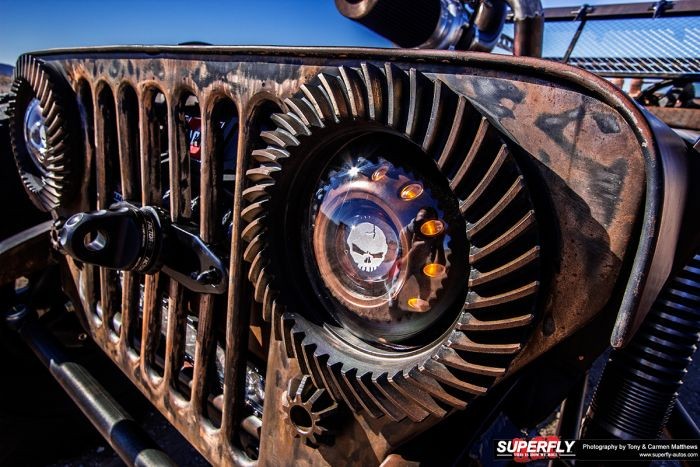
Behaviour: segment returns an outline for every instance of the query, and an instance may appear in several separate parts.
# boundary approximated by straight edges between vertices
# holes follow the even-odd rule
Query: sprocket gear
[[[262,304],[263,319],[272,320],[275,338],[282,340],[288,356],[297,359],[303,373],[310,376],[316,386],[326,388],[335,401],[344,401],[352,411],[399,421],[407,417],[418,422],[429,416],[444,417],[452,410],[465,408],[471,399],[485,393],[502,378],[530,335],[537,312],[537,299],[541,281],[539,229],[526,179],[514,154],[521,149],[504,139],[499,132],[466,97],[455,92],[438,78],[430,78],[414,69],[406,71],[388,62],[383,69],[364,62],[359,69],[343,67],[320,73],[315,79],[301,86],[301,91],[285,101],[288,112],[272,116],[277,129],[260,133],[268,147],[252,151],[254,165],[246,172],[250,185],[244,192],[245,206],[241,214],[245,223],[242,238],[248,244],[243,257],[250,265],[247,275],[254,286],[254,298]],[[324,143],[354,131],[390,133],[413,142],[446,179],[464,218],[469,246],[469,272],[467,297],[448,330],[429,344],[409,352],[371,349],[358,340],[349,343],[341,333],[332,331],[333,323],[320,320],[304,296],[303,305],[289,283],[303,274],[292,269],[284,258],[292,238],[299,238],[299,219],[285,219],[287,208],[299,199],[290,191],[307,158]]]
[[[14,79],[11,89],[9,106],[11,142],[16,163],[21,179],[30,198],[34,205],[43,211],[53,210],[70,198],[76,191],[82,165],[76,150],[81,144],[79,131],[75,126],[78,121],[75,99],[68,84],[51,69],[38,59],[30,55],[22,55],[19,60],[14,73]],[[46,154],[39,166],[32,159],[25,145],[24,127],[25,112],[34,98],[39,101],[45,128]]]
[[[294,378],[289,381],[287,389],[284,393],[282,403],[284,410],[284,417],[287,422],[291,435],[296,438],[300,438],[309,445],[315,447],[322,443],[327,444],[332,443],[332,433],[327,423],[337,412],[338,404],[329,397],[326,390],[317,388],[307,374],[299,378]]]

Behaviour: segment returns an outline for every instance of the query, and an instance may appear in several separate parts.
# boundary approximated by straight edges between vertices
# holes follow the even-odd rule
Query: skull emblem
[[[352,227],[349,235],[347,239],[347,243],[352,258],[359,269],[365,272],[371,272],[377,269],[383,261],[388,250],[387,240],[383,231],[374,224],[367,222],[362,222]]]

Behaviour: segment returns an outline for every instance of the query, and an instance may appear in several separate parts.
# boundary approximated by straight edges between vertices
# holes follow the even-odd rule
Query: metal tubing
[[[677,398],[677,392],[687,371],[700,338],[700,254],[698,254],[673,278],[669,281],[655,303],[640,329],[624,349],[612,351],[590,406],[584,431],[584,438],[591,439],[615,438],[626,439],[650,439],[658,437],[669,419]]]
[[[540,0],[506,0],[513,12],[512,16],[514,24],[514,55],[519,56],[523,56],[542,57],[544,25],[544,11]]]
[[[149,437],[133,419],[91,374],[87,369],[67,356],[55,338],[36,320],[28,317],[19,327],[18,332],[27,344],[80,409],[125,463],[131,466],[172,466],[177,465]],[[19,313],[28,314],[25,308]]]

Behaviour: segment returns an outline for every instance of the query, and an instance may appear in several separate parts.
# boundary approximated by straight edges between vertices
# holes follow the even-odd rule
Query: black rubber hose
[[[690,364],[700,337],[700,255],[696,255],[680,273],[670,280],[655,302],[643,324],[628,346],[618,351],[614,351],[606,365],[589,410],[582,437],[589,439],[613,438],[628,439],[653,439],[659,437],[675,405],[678,390]]]

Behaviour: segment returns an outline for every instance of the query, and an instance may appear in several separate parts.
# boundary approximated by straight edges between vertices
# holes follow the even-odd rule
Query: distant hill
[[[10,65],[0,63],[0,94],[8,92],[10,88],[12,80],[12,76],[14,67]]]
[[[0,63],[0,76],[11,76],[13,72],[14,68],[13,66],[6,64]]]

